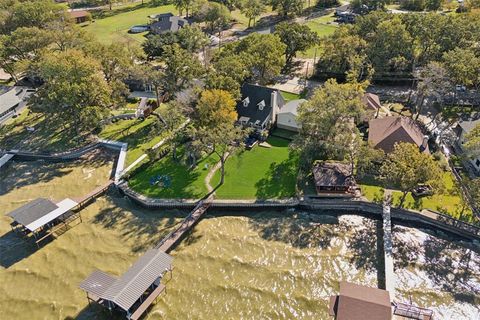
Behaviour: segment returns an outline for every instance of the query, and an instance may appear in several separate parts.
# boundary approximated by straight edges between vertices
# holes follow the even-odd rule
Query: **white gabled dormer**
[[[250,102],[249,97],[246,97],[246,98],[242,100],[243,105],[244,107],[248,107],[248,106]]]
[[[257,105],[259,109],[259,110],[263,110],[265,106],[265,102],[263,99],[262,101],[257,104]]]

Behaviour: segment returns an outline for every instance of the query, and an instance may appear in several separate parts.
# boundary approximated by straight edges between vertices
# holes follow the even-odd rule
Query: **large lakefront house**
[[[238,121],[241,125],[255,129],[255,131],[260,132],[268,130],[275,124],[278,110],[286,103],[281,95],[279,90],[257,85],[245,83],[241,89],[241,99],[237,104]]]
[[[405,142],[414,144],[418,146],[421,152],[429,152],[428,141],[428,136],[424,135],[415,121],[408,117],[396,116],[391,116],[383,118],[373,119],[369,121],[369,128],[368,141],[376,148],[381,149],[387,153],[393,151],[395,143]]]

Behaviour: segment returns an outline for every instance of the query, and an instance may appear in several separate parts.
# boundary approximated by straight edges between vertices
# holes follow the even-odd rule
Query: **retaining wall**
[[[324,199],[316,201],[303,201],[294,198],[282,200],[213,200],[211,207],[217,209],[296,209],[329,211],[339,213],[358,213],[382,219],[383,208],[382,205],[366,201],[342,199]],[[480,228],[448,216],[437,213],[425,213],[396,208],[391,208],[391,215],[392,219],[402,222],[414,222],[432,228],[452,233],[467,239],[480,241]],[[150,198],[136,192],[129,188],[127,182],[123,181],[116,186],[121,193],[135,203],[143,207],[151,209],[193,209],[199,200],[193,199],[158,199]]]

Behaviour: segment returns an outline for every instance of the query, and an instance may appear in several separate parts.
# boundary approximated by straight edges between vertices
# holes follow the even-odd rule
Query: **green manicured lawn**
[[[335,19],[332,12],[332,14],[313,19],[309,20],[306,24],[310,29],[318,34],[320,38],[323,38],[334,33],[337,28],[337,24],[332,24]],[[315,58],[315,51],[317,48],[317,59],[320,53],[318,50],[318,46],[311,48],[304,52],[300,52],[297,56],[301,58]]]
[[[460,218],[460,212],[462,208],[461,199],[456,193],[456,187],[454,182],[454,178],[451,172],[444,172],[443,179],[444,191],[441,193],[435,194],[431,196],[418,198],[413,197],[411,193],[408,194],[405,200],[404,207],[408,209],[420,210],[424,209],[428,209],[441,212],[449,215],[455,218]],[[381,201],[383,198],[383,189],[378,182],[372,179],[365,179],[360,183],[363,195],[370,201]],[[474,218],[470,209],[466,209],[463,215],[462,219],[469,222],[473,222]],[[398,207],[402,194],[400,191],[393,191],[393,204]]]
[[[286,102],[293,100],[295,100],[300,99],[300,95],[298,94],[284,91],[280,91],[281,95],[285,101]]]
[[[256,199],[283,198],[294,196],[297,173],[297,158],[290,157],[288,147],[289,141],[288,140],[275,137],[270,137],[267,141],[273,148],[265,148],[257,145],[251,150],[246,150],[239,154],[231,156],[227,161],[225,172],[225,183],[217,189],[216,194],[218,198],[229,199]],[[217,172],[212,180],[211,184],[214,188],[220,181],[220,171]]]
[[[120,9],[116,9],[112,15],[104,18],[98,18],[93,22],[85,26],[84,29],[96,37],[96,39],[103,43],[122,42],[136,44],[143,42],[145,33],[141,34],[129,34],[128,31],[133,25],[147,24],[149,20],[147,16],[155,14],[171,12],[177,15],[177,11],[173,5],[166,5],[153,7],[148,4],[142,5],[137,5],[133,7]]]
[[[159,120],[154,116],[150,116],[143,121],[138,119],[128,120],[120,120],[105,126],[99,135],[100,138],[119,141],[128,143],[128,150],[126,160],[126,165],[130,164],[143,154],[148,149],[152,147],[166,136],[166,131],[161,131],[157,133],[154,124]]]
[[[171,154],[169,154],[146,169],[140,172],[129,179],[129,186],[134,190],[150,197],[159,198],[172,198],[197,199],[206,195],[208,191],[204,181],[206,176],[213,165],[218,161],[218,157],[214,155],[207,156],[199,162],[195,169],[191,169],[183,163],[183,150],[178,151],[180,161],[174,161]],[[157,185],[151,185],[150,179],[159,175],[165,175],[169,177],[171,185],[167,188],[161,187]]]

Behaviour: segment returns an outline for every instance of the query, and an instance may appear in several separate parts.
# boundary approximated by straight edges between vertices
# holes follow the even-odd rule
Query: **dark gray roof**
[[[181,28],[189,24],[188,20],[178,16],[174,16],[171,14],[164,14],[162,15],[158,15],[154,18],[159,20],[154,22],[150,26],[153,33],[161,33],[170,31],[173,32],[177,32]]]
[[[313,173],[316,186],[350,186],[354,184],[354,180],[350,173],[350,167],[348,164],[335,162],[324,162],[316,164],[313,168]]]
[[[89,293],[91,293],[99,297],[118,279],[106,273],[99,270],[96,270],[90,274],[87,279],[86,279],[78,286],[82,289]]]
[[[173,259],[174,258],[162,251],[155,249],[150,249],[135,262],[133,266],[100,295],[101,298],[111,301],[123,309],[127,311],[140,297],[156,279],[164,274],[171,266]]]
[[[7,214],[9,216],[15,220],[18,223],[24,226],[28,225],[33,222],[44,216],[59,207],[56,204],[47,199],[42,198],[38,198],[18,208]]]
[[[244,83],[241,88],[241,94],[242,98],[237,104],[237,109],[238,117],[246,117],[250,118],[250,122],[254,123],[258,120],[262,123],[267,119],[272,112],[271,101],[271,97],[273,92],[278,92],[277,97],[277,102],[280,108],[284,105],[284,101],[281,95],[278,91],[279,90],[252,84]],[[258,108],[258,104],[263,100],[265,102],[265,106],[262,111]],[[248,97],[249,102],[247,107],[244,106],[243,101]]]

